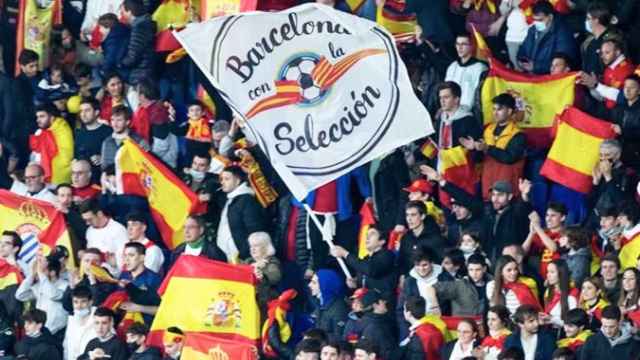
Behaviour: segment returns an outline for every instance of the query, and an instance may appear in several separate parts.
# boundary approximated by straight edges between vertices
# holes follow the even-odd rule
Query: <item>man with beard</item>
[[[537,360],[550,359],[556,347],[555,339],[552,335],[541,330],[538,318],[538,309],[530,305],[522,305],[517,310],[513,316],[515,322],[517,326],[517,330],[505,340],[504,349],[515,348],[522,349],[525,355],[525,359],[533,359]]]

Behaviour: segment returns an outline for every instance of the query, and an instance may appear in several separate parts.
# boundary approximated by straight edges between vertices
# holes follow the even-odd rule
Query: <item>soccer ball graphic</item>
[[[325,96],[328,91],[326,90],[321,90],[319,86],[315,83],[311,75],[312,72],[319,60],[316,56],[306,54],[297,56],[292,59],[282,68],[281,73],[280,80],[295,81],[300,85],[302,98],[301,105],[312,105],[321,101]]]

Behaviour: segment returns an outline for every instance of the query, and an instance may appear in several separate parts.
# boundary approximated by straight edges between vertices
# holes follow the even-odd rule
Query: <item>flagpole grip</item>
[[[313,210],[309,206],[309,205],[303,202],[303,206],[307,213],[311,218],[316,226],[323,236],[323,238],[328,244],[331,249],[335,246],[330,236],[325,236],[323,226]],[[346,277],[349,279],[353,278],[348,269],[343,259],[341,258],[336,258],[337,261]]]

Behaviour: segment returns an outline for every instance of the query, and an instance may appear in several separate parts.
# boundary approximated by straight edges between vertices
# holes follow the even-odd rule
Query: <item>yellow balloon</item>
[[[79,109],[81,98],[78,94],[74,96],[70,97],[67,102],[67,109],[71,114],[75,114],[79,113]]]

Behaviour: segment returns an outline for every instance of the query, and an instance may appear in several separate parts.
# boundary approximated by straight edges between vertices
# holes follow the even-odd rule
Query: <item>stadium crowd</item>
[[[148,332],[162,299],[156,291],[172,265],[184,254],[254,267],[262,323],[273,317],[269,310],[289,288],[298,291],[285,318],[291,333],[284,336],[282,322],[268,321],[259,351],[263,358],[292,359],[428,360],[447,359],[555,360],[640,359],[640,261],[620,262],[621,251],[640,242],[640,68],[640,2],[632,0],[321,0],[317,2],[375,20],[378,8],[417,20],[416,32],[399,45],[416,93],[432,115],[435,133],[383,156],[315,190],[305,199],[312,212],[336,234],[330,248],[304,208],[291,194],[244,127],[188,56],[172,60],[169,51],[157,51],[157,26],[152,16],[164,0],[61,0],[62,22],[53,26],[47,53],[17,48],[20,0],[0,0],[0,35],[4,73],[0,74],[0,187],[23,196],[52,203],[65,216],[72,249],[58,246],[46,257],[32,240],[22,239],[15,229],[1,229],[0,256],[3,267],[18,270],[22,282],[12,288],[0,284],[0,358],[40,360],[71,359],[180,359],[185,329],[168,328],[162,349],[147,345]],[[483,113],[481,90],[490,65],[477,57],[475,30],[485,38],[495,59],[526,75],[555,75],[577,71],[575,107],[609,123],[617,138],[601,141],[599,159],[589,176],[593,187],[586,195],[539,175],[551,143],[532,139],[517,122],[522,103],[512,92],[491,98],[491,114]],[[117,192],[116,152],[128,138],[159,159],[208,205],[206,213],[189,216],[184,225],[184,243],[171,250],[162,239],[146,199]],[[429,140],[441,150],[462,146],[475,166],[477,182],[470,190],[445,177],[436,161],[422,151]],[[258,0],[258,10],[275,11],[298,5],[298,0]],[[372,207],[375,219],[361,238],[359,208]],[[115,306],[104,305],[112,293],[124,290],[129,297]],[[57,141],[52,149],[39,135],[49,129]],[[336,262],[343,259],[353,276],[347,279]],[[142,314],[135,322],[122,326],[128,313]],[[191,21],[196,21],[197,1],[189,1]],[[50,6],[51,0],[33,0],[40,8]],[[579,160],[581,148],[568,155]]]

